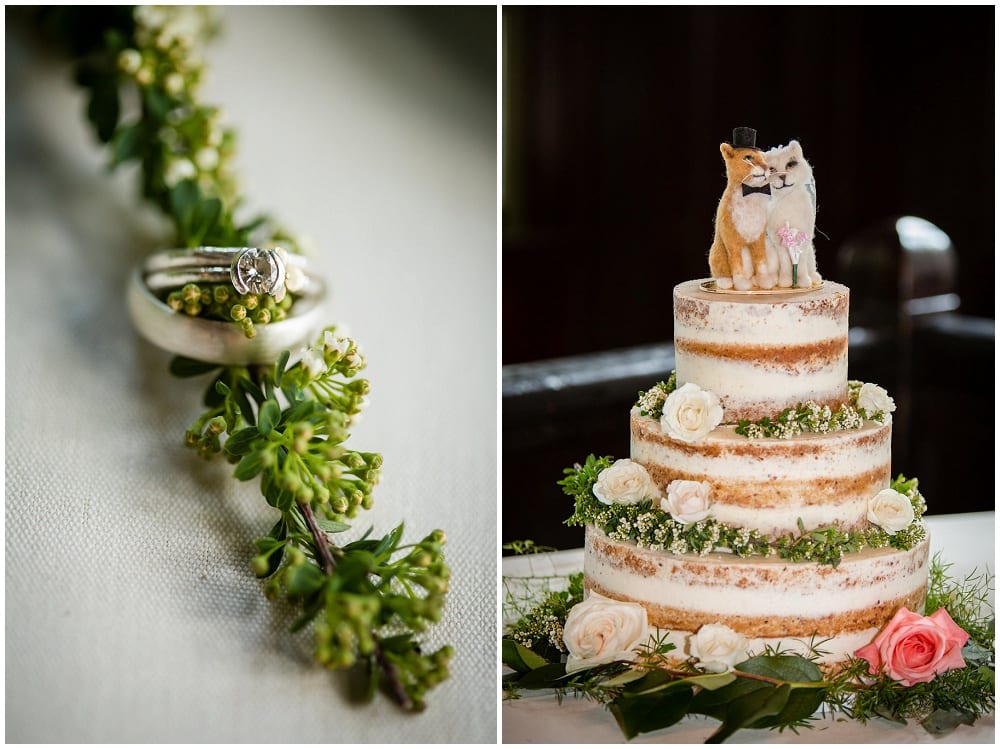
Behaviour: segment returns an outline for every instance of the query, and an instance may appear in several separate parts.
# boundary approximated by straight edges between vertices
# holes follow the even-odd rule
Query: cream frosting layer
[[[643,465],[661,489],[676,479],[706,481],[711,485],[712,517],[723,523],[753,529],[772,537],[798,531],[799,518],[808,530],[834,525],[843,530],[866,529],[868,500],[890,485],[891,473],[891,423],[866,422],[861,429],[821,434],[806,433],[790,439],[748,439],[735,433],[733,425],[720,425],[698,443],[683,443],[664,434],[658,420],[640,415],[638,408],[631,409],[631,459]]]
[[[614,540],[590,525],[586,530],[584,568],[586,588],[614,599],[640,603],[646,608],[651,626],[670,631],[687,648],[687,638],[705,624],[723,623],[756,642],[757,649],[780,642],[789,649],[805,647],[795,642],[834,638],[822,646],[831,652],[829,662],[840,660],[868,642],[902,606],[921,612],[926,593],[929,540],[925,540],[911,550],[879,549],[845,555],[837,567],[807,562],[793,563],[773,557],[743,559],[730,554],[714,553],[702,557],[641,549],[634,544]]]
[[[674,288],[674,344],[678,386],[691,382],[720,396],[726,420],[759,419],[809,400],[835,407],[846,400],[847,388],[849,290],[845,286],[827,281],[822,287],[804,292],[757,294],[715,293],[702,288],[703,281],[687,281]]]

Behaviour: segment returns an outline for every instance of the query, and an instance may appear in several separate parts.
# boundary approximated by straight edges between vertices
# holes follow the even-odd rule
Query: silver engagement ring
[[[291,350],[309,341],[322,329],[326,286],[302,256],[288,253],[279,248],[244,248],[198,247],[185,250],[169,250],[155,253],[138,265],[130,279],[127,297],[129,311],[136,329],[150,342],[165,350],[199,360],[230,365],[243,365],[273,361],[285,350]],[[235,323],[193,316],[171,309],[164,300],[166,294],[190,284],[232,284],[239,294],[270,295],[279,303],[289,291],[297,297],[286,319],[257,326],[255,338],[247,338],[241,326]]]

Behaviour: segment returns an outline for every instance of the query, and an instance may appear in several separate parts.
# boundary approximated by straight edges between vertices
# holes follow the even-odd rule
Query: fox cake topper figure
[[[709,253],[710,270],[718,288],[745,291],[755,288],[772,289],[778,282],[778,268],[776,263],[768,264],[766,237],[770,193],[769,168],[763,153],[756,145],[756,131],[748,127],[734,128],[732,143],[721,143],[720,150],[726,165],[727,185],[719,204],[715,224],[715,237]]]
[[[795,139],[787,145],[773,148],[764,155],[769,166],[772,191],[768,209],[766,248],[771,268],[777,262],[779,287],[808,288],[822,281],[817,271],[813,241],[815,232],[816,192],[812,169],[804,157],[801,146]]]

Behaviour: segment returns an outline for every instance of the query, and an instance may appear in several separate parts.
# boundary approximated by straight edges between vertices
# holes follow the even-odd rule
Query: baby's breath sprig
[[[365,537],[342,546],[332,543],[329,536],[351,529],[345,521],[371,506],[383,459],[378,453],[353,450],[345,442],[367,403],[368,381],[357,376],[366,364],[355,342],[331,328],[292,362],[287,351],[272,365],[232,366],[175,357],[169,368],[175,376],[211,375],[202,412],[185,434],[185,443],[207,459],[221,454],[234,465],[237,480],[260,480],[261,493],[279,516],[268,535],[256,540],[251,566],[271,599],[283,597],[301,612],[292,630],[313,626],[316,659],[327,668],[360,667],[367,675],[371,695],[380,686],[406,710],[421,710],[427,691],[447,677],[451,647],[423,654],[415,636],[440,619],[451,574],[443,558],[444,532],[436,529],[414,545],[402,545],[402,524],[380,539]],[[234,215],[242,200],[232,167],[236,132],[223,126],[221,112],[197,98],[205,72],[199,46],[216,31],[211,9],[200,7],[141,7],[130,14],[109,11],[105,31],[98,39],[73,37],[83,9],[42,10],[80,56],[76,79],[88,94],[87,114],[100,141],[110,147],[112,168],[131,161],[138,162],[142,195],[171,219],[178,246],[280,247],[298,253],[301,243],[264,214],[241,223]],[[295,296],[289,292],[280,302],[268,295],[239,294],[231,284],[189,284],[165,295],[163,301],[176,312],[239,324],[249,339],[257,326],[279,321],[294,313]]]
[[[566,477],[559,482],[565,493],[575,498],[574,514],[564,522],[572,526],[594,525],[614,540],[632,542],[641,548],[678,554],[707,554],[713,552],[731,553],[741,557],[774,555],[795,562],[815,562],[836,567],[845,553],[852,553],[865,548],[892,548],[908,550],[925,539],[926,531],[920,519],[927,505],[916,488],[917,480],[898,476],[889,487],[909,496],[914,509],[914,522],[892,535],[877,527],[856,531],[844,531],[831,527],[807,531],[800,523],[799,534],[786,534],[770,539],[756,530],[727,525],[710,518],[684,525],[648,500],[633,504],[604,504],[594,496],[593,487],[600,472],[614,462],[610,456],[599,458],[591,455],[584,464],[565,469]]]
[[[641,415],[656,419],[661,418],[664,403],[666,399],[676,388],[676,371],[672,371],[666,382],[662,381],[657,383],[647,391],[639,391],[636,407],[640,410]]]

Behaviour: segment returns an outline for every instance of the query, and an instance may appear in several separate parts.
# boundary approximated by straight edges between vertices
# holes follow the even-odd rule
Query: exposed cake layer
[[[901,606],[921,613],[927,588],[928,539],[907,552],[893,549],[869,550],[846,555],[837,567],[806,562],[794,563],[772,557],[743,559],[730,554],[715,553],[702,557],[641,549],[633,544],[613,540],[589,525],[586,531],[584,567],[586,589],[614,599],[640,603],[646,608],[650,625],[670,632],[671,638],[685,656],[690,653],[688,638],[705,624],[721,623],[751,639],[751,652],[760,652],[767,643],[804,653],[802,642],[829,640],[821,646],[831,654],[823,660],[832,663],[846,659],[855,650],[869,643]]]
[[[829,281],[817,289],[804,292],[755,294],[740,294],[705,291],[702,281],[687,281],[674,288],[674,343],[678,386],[691,381],[721,397],[725,421],[756,420],[809,400],[833,407],[845,402],[847,394],[849,288]]]
[[[890,485],[891,476],[891,422],[885,425],[868,421],[861,429],[822,434],[805,433],[790,439],[748,439],[735,433],[733,426],[719,426],[699,443],[686,443],[666,437],[656,419],[641,416],[637,408],[631,410],[631,459],[643,465],[661,489],[676,479],[707,481],[711,486],[712,517],[725,524],[755,529],[771,537],[797,531],[800,517],[807,531],[832,525],[846,531],[867,528],[868,500]]]

